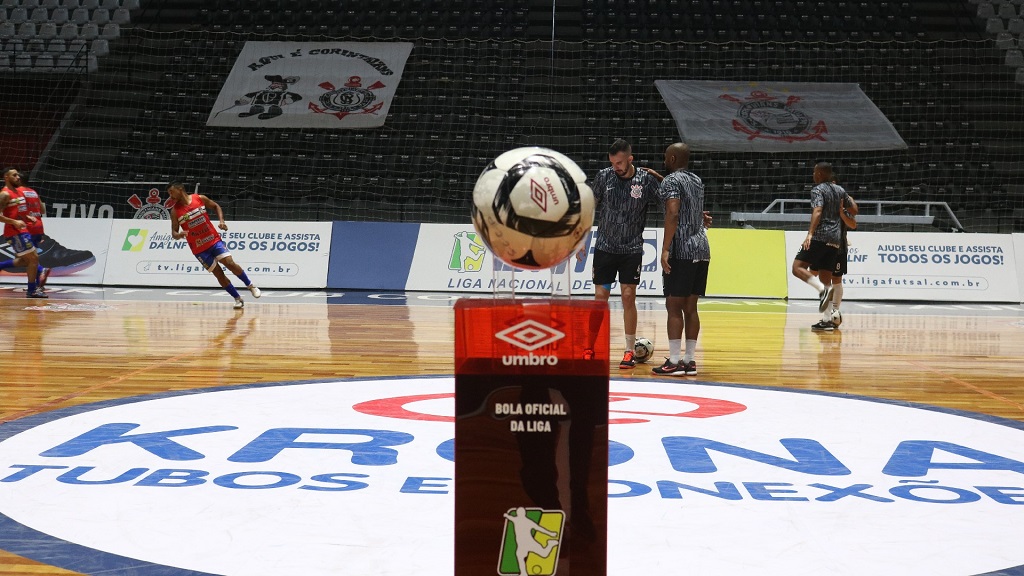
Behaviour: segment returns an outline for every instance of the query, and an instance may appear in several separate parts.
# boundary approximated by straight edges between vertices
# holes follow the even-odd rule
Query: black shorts
[[[614,283],[617,277],[620,284],[635,285],[640,284],[643,253],[631,254],[615,254],[595,249],[592,271],[592,277],[595,285],[605,285]]]
[[[832,270],[832,276],[836,277],[840,277],[846,274],[848,270],[848,250],[844,247],[838,252],[835,265]]]
[[[822,270],[830,271],[835,269],[839,250],[837,246],[833,246],[817,240],[811,240],[809,248],[805,250],[801,249],[796,255],[795,260],[806,262],[810,264],[810,269],[815,271]]]
[[[692,295],[705,296],[709,271],[709,261],[678,260],[673,258],[668,261],[672,272],[663,276],[663,292],[666,297],[687,297]]]

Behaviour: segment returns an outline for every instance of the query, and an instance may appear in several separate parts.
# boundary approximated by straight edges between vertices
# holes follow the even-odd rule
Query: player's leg
[[[51,272],[51,268],[45,267],[42,264],[42,243],[44,238],[44,234],[33,234],[32,237],[33,243],[37,249],[37,255],[39,259],[39,263],[37,269],[37,290],[44,290],[46,282]]]
[[[621,255],[618,270],[618,276],[620,284],[620,296],[623,308],[624,346],[623,358],[620,364],[620,368],[627,369],[635,367],[635,350],[637,326],[636,290],[639,283],[642,263],[642,253]]]
[[[824,307],[819,309],[822,313],[822,317],[820,321],[812,326],[812,330],[827,331],[834,330],[834,326],[831,321],[834,292],[835,288],[834,279],[830,270],[822,268],[818,272],[819,278],[828,291],[828,298],[824,303]]]
[[[217,245],[195,255],[198,261],[210,272],[214,275],[220,286],[234,298],[235,302],[234,306],[236,309],[241,308],[245,305],[238,292],[227,277],[223,270],[220,261],[224,256],[222,252],[218,250],[218,246],[223,247],[222,243],[218,243]]]
[[[637,284],[624,284],[620,283],[620,296],[623,308],[624,338],[624,352],[619,367],[625,369],[633,368],[635,365],[635,351],[637,324],[636,293]]]
[[[831,297],[832,293],[828,286],[824,285],[815,275],[814,271],[822,267],[818,264],[828,257],[829,246],[822,242],[812,240],[808,249],[801,249],[796,256],[792,265],[792,271],[793,275],[805,282],[817,292],[819,297],[819,312],[823,312],[827,302]]]
[[[611,287],[615,280],[616,269],[612,260],[612,255],[604,251],[595,249],[593,254],[592,277],[595,290],[595,300],[608,302],[610,296]],[[594,358],[594,348],[597,336],[600,331],[603,314],[596,310],[591,313],[589,321],[588,344],[584,351],[584,360]]]
[[[709,273],[710,261],[688,263],[687,272],[689,279],[689,288],[688,293],[684,298],[683,305],[685,348],[685,352],[682,358],[682,364],[685,369],[686,375],[697,375],[697,369],[695,358],[695,352],[700,330],[700,320],[697,306],[699,297],[705,295]]]
[[[244,307],[244,302],[237,290],[232,284],[219,263],[216,263],[210,270],[214,275],[218,281],[219,285],[233,297],[235,301],[234,308],[239,309]]]
[[[27,281],[27,286],[26,297],[31,298],[47,298],[45,293],[37,289],[38,261],[38,254],[35,245],[32,243],[30,234],[25,233],[19,233],[9,238],[10,245],[16,256],[13,260],[14,267],[24,267],[26,271]]]
[[[261,296],[261,291],[249,278],[242,268],[234,261],[232,256],[228,253],[220,262],[231,271],[234,275],[240,279],[256,299]]]
[[[653,374],[681,376],[685,374],[685,367],[680,363],[684,324],[683,309],[684,295],[689,288],[685,286],[684,267],[685,263],[671,258],[670,262],[671,272],[663,277],[663,290],[666,297],[667,327],[667,333],[669,345],[669,356],[663,365],[652,369]]]

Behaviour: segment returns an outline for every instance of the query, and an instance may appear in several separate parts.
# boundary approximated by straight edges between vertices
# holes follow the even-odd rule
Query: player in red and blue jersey
[[[214,274],[220,284],[235,300],[235,309],[244,308],[243,300],[224,272],[222,266],[229,270],[242,281],[255,298],[260,298],[261,290],[253,284],[243,270],[234,260],[224,244],[218,231],[210,219],[209,210],[215,211],[219,222],[218,227],[222,230],[228,230],[220,205],[202,194],[189,194],[181,182],[173,182],[167,188],[168,194],[176,201],[170,212],[173,239],[185,238],[192,252],[205,268]]]
[[[24,197],[28,212],[27,229],[37,250],[41,247],[44,241],[43,207],[38,193],[33,189],[24,185],[20,174],[17,175],[18,192]],[[41,257],[37,271],[37,290],[43,290],[47,279],[50,275],[51,269],[43,266]]]
[[[0,263],[0,269],[23,266],[26,270],[27,280],[27,288],[26,297],[31,298],[47,298],[46,294],[37,285],[39,270],[39,261],[36,246],[29,231],[29,224],[34,218],[30,215],[28,205],[24,196],[18,189],[21,177],[16,168],[6,168],[3,173],[4,185],[0,190],[0,221],[4,224],[3,235],[15,258]]]

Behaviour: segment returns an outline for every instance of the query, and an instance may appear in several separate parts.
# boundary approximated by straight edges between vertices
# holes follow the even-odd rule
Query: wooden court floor
[[[266,291],[264,297],[235,312],[226,296],[215,290],[54,289],[49,301],[26,300],[22,292],[5,285],[0,291],[0,423],[79,404],[167,391],[250,383],[351,377],[449,374],[453,373],[453,296],[437,294],[390,294],[378,300],[365,294],[326,297],[323,293]],[[845,303],[843,327],[835,333],[813,333],[809,326],[817,320],[816,302],[706,300],[700,305],[702,328],[698,351],[699,380],[835,392],[922,403],[1024,421],[1024,307],[1016,305]],[[619,370],[617,351],[608,369],[614,378],[654,378],[649,372],[666,351],[664,313],[660,299],[641,298],[639,335],[655,341],[655,359],[630,370]],[[54,575],[71,573],[0,551],[0,575]],[[612,306],[612,350],[621,348],[621,312]],[[662,377],[668,387],[678,379]]]

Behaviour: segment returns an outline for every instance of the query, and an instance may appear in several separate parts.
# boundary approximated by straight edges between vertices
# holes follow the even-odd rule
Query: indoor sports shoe
[[[37,246],[37,252],[39,256],[39,264],[50,271],[45,275],[63,276],[69,275],[87,268],[95,264],[96,260],[92,252],[87,250],[76,250],[67,248],[47,235],[43,234]],[[8,268],[6,272],[17,274],[24,274],[27,270],[23,266]],[[0,247],[0,254],[6,254],[10,252],[6,247]]]
[[[233,308],[236,309],[240,309],[244,308],[244,301],[240,298],[235,299],[235,300]]]
[[[248,287],[249,291],[250,291],[254,298],[260,298],[261,294],[261,290],[254,284],[250,284]]]
[[[595,356],[595,351],[591,348],[585,348],[583,352],[583,360],[593,360]]]
[[[686,376],[686,367],[681,363],[674,363],[669,359],[667,357],[665,363],[659,367],[652,368],[652,373],[657,375]]]
[[[37,289],[36,291],[26,293],[26,297],[28,298],[41,299],[45,299],[49,296],[43,291]]]
[[[684,369],[686,375],[689,376],[697,375],[697,367],[695,361],[691,361],[687,362],[681,362]]]
[[[824,313],[830,301],[831,301],[834,290],[834,286],[830,285],[823,290],[819,295],[819,313]]]
[[[620,362],[619,367],[621,369],[629,369],[634,368],[636,364],[635,359],[635,353],[632,351],[625,351],[623,358]]]
[[[836,327],[834,323],[830,321],[825,321],[823,320],[811,326],[812,331],[834,331]]]

